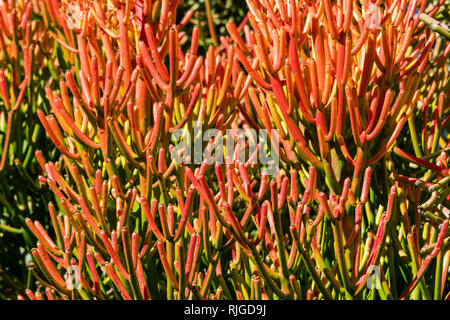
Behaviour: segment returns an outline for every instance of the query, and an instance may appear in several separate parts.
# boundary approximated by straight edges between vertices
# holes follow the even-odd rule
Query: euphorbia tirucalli
[[[439,5],[424,1],[265,1],[249,0],[248,23],[226,25],[230,36],[221,38],[221,46],[208,48],[205,57],[198,55],[199,30],[194,28],[187,44],[182,29],[192,13],[177,20],[177,1],[70,1],[71,10],[79,11],[68,27],[61,13],[67,8],[53,1],[38,1],[46,11],[49,26],[67,58],[67,69],[45,87],[51,112],[36,111],[46,132],[63,156],[56,162],[46,162],[40,151],[35,154],[42,168],[41,182],[49,186],[59,200],[49,206],[53,230],[50,234],[38,221],[25,220],[38,242],[32,253],[36,267],[33,271],[49,299],[366,299],[443,298],[448,295],[447,274],[450,258],[448,247],[448,193],[439,197],[435,192],[448,189],[447,155],[438,151],[448,148],[441,120],[448,108],[447,81],[438,74],[445,73],[449,45],[418,19],[420,14],[434,15]],[[231,128],[276,130],[270,141],[280,141],[280,167],[275,176],[261,175],[258,164],[228,160],[225,164],[177,165],[169,154],[174,147],[170,134],[180,128],[192,132],[195,121],[201,121],[204,127],[224,130]],[[77,270],[77,290],[69,290],[64,275],[69,270]],[[379,272],[377,291],[366,285],[375,267]],[[42,299],[44,292],[27,290],[28,299]],[[422,127],[422,143],[415,128],[419,122]],[[431,198],[423,203],[423,192],[432,192]],[[427,128],[430,112],[433,123],[432,129]],[[419,164],[410,175],[412,163]]]

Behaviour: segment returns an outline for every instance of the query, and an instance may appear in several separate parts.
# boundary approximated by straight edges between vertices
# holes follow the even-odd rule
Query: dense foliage
[[[445,299],[450,298],[449,157],[449,52],[448,3],[443,0],[332,1],[266,0],[229,1],[127,0],[16,0],[0,0],[0,299]],[[190,156],[188,135],[200,140],[201,149],[231,153],[229,142],[239,147],[223,162]],[[256,159],[263,154],[279,159],[275,174],[268,173]],[[251,133],[267,132],[268,147]],[[215,128],[213,136],[199,135],[199,125],[202,133]],[[243,141],[228,129],[247,135]],[[247,157],[238,159],[240,147]]]

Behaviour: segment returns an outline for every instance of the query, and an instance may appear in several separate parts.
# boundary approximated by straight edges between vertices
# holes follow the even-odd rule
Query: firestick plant
[[[226,22],[227,35],[216,35],[210,8],[206,11],[212,46],[199,49],[200,27],[188,27],[194,12],[177,10],[182,1],[172,0],[59,1],[49,0],[2,1],[0,20],[0,56],[9,61],[15,30],[26,30],[25,45],[45,36],[47,40],[23,53],[24,70],[2,67],[0,71],[1,115],[10,117],[24,103],[15,92],[21,74],[25,75],[19,87],[24,92],[36,85],[46,94],[33,111],[58,153],[56,157],[37,149],[34,156],[40,167],[39,188],[51,190],[54,200],[48,202],[48,224],[27,215],[23,221],[35,244],[31,251],[30,280],[18,295],[19,299],[442,299],[450,298],[448,275],[450,260],[448,138],[449,106],[448,57],[450,49],[444,23],[430,27],[429,19],[445,21],[445,0],[361,0],[312,1],[290,0],[247,0],[248,12],[243,20]],[[30,62],[49,67],[52,75],[43,83],[31,74]],[[14,133],[8,128],[4,137],[4,155]],[[22,21],[10,17],[10,11],[22,14]]]
[[[246,163],[247,165],[260,163],[266,166],[261,169],[261,174],[271,175],[275,176],[279,165],[279,145],[277,140],[268,145],[268,134],[266,130],[262,129],[257,133],[255,129],[250,128],[246,131],[239,129],[227,129],[225,135],[219,130],[215,129],[209,129],[204,133],[202,129],[202,123],[199,121],[194,121],[194,139],[191,137],[189,132],[179,129],[173,132],[172,139],[176,141],[180,138],[183,140],[170,150],[172,158],[176,165],[193,163],[200,165],[204,162],[207,164],[224,164],[225,160],[229,163]],[[202,149],[204,141],[211,141],[203,151]],[[272,129],[271,136],[276,137],[278,133]],[[249,158],[246,161],[246,150],[249,154]],[[226,155],[223,154],[224,147],[226,144]],[[244,139],[248,139],[247,147]]]

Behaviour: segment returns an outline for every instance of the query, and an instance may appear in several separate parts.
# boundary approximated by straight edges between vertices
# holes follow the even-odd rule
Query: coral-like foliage
[[[45,94],[43,106],[32,109],[60,156],[50,159],[48,152],[36,151],[35,156],[40,166],[39,189],[50,188],[56,199],[48,203],[48,228],[32,217],[23,218],[27,229],[37,241],[31,252],[34,261],[29,270],[39,286],[29,285],[18,298],[47,299],[443,299],[449,297],[448,269],[450,262],[449,232],[448,99],[448,28],[439,22],[441,1],[353,1],[247,0],[248,12],[243,21],[226,23],[228,35],[216,36],[208,2],[207,14],[212,46],[199,49],[200,29],[194,26],[189,33],[183,31],[193,16],[193,10],[180,17],[178,0],[129,1],[67,1],[37,0],[24,2],[13,14],[11,2],[2,2],[0,13],[0,62],[17,61],[14,68],[0,66],[0,95],[7,124],[0,170],[8,160],[8,145],[13,133],[10,124],[28,89],[32,90],[40,65],[48,66],[52,76],[40,86]],[[196,135],[199,122],[203,130],[216,129],[220,138],[231,128],[247,132],[265,130],[272,145],[278,144],[279,165],[274,175],[267,174],[252,160],[251,142],[242,145],[250,157],[244,162],[227,157],[225,162],[178,163],[173,157],[187,152],[172,135],[179,130]],[[202,147],[213,147],[217,137],[201,137]],[[22,50],[17,48],[19,34]]]

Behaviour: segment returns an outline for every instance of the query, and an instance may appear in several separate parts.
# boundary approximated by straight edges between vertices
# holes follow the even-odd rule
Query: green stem
[[[429,26],[433,31],[438,33],[444,37],[445,39],[450,40],[450,32],[449,27],[432,18],[424,13],[423,12],[420,16],[420,20],[422,21]]]
[[[254,246],[250,246],[251,254],[252,252],[252,256],[251,258],[255,260],[255,264],[261,277],[264,278],[264,279],[269,287],[279,298],[283,299],[287,299],[288,295],[281,290],[272,279],[271,276],[264,266],[264,262],[262,261],[260,256],[255,247]]]
[[[441,294],[441,281],[443,265],[443,256],[442,251],[439,251],[436,258],[436,266],[435,275],[434,294],[434,300],[440,300],[442,299]]]

